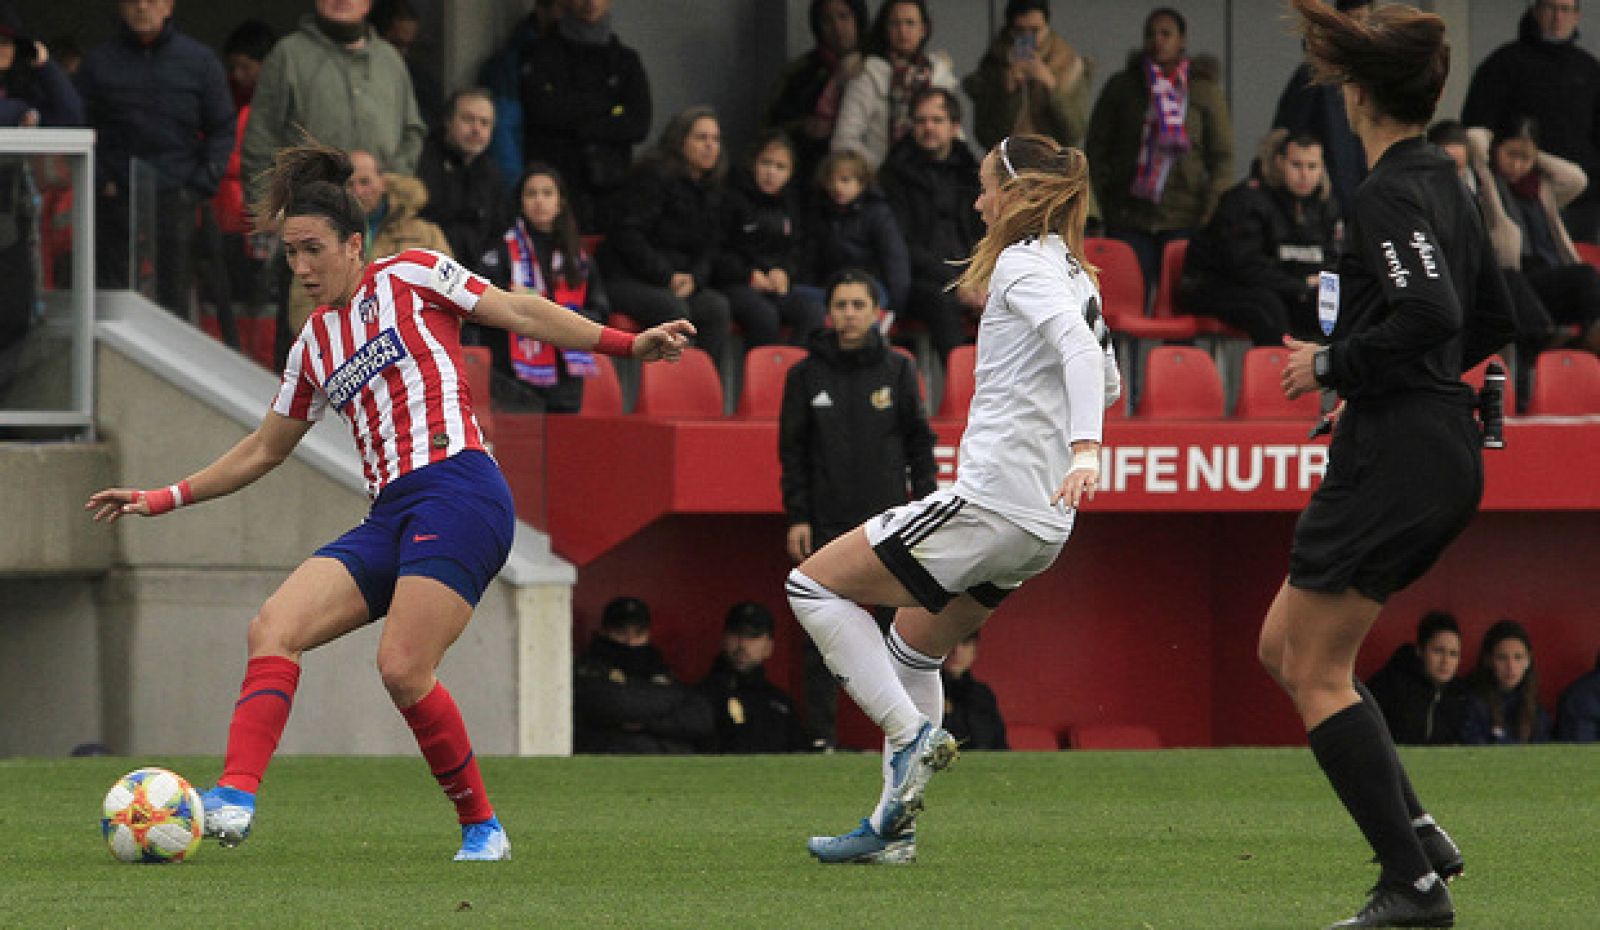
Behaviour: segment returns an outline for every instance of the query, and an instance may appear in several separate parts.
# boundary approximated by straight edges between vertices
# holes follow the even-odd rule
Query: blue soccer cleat
[[[855,830],[838,836],[814,836],[808,840],[807,849],[821,863],[904,864],[914,862],[916,855],[916,839],[914,827],[887,839],[874,831],[868,819],[863,819]]]
[[[493,861],[510,860],[511,850],[507,833],[496,816],[491,816],[488,820],[462,825],[462,845],[454,857],[454,861]]]
[[[882,836],[896,837],[908,831],[916,817],[923,809],[923,794],[933,775],[949,766],[959,755],[958,742],[945,730],[925,721],[914,739],[891,756],[890,766],[892,775],[889,799],[882,813]]]
[[[224,848],[238,847],[250,834],[255,810],[255,794],[238,789],[218,785],[204,793],[201,798],[204,815],[204,834],[217,839]]]

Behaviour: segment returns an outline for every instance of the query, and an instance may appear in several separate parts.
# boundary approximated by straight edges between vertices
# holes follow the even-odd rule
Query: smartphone
[[[1032,32],[1026,32],[1013,37],[1013,58],[1017,60],[1031,59],[1035,56],[1037,45],[1037,35]]]

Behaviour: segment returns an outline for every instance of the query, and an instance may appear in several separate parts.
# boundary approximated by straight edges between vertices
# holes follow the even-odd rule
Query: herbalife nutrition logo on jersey
[[[407,355],[404,345],[394,328],[387,328],[360,348],[335,371],[323,388],[334,408],[343,408],[364,385],[377,375]]]

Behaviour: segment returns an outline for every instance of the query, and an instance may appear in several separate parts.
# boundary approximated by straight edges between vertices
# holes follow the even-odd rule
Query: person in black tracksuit
[[[1445,882],[1463,870],[1462,853],[1427,813],[1412,790],[1377,703],[1354,678],[1355,656],[1387,598],[1420,577],[1472,519],[1483,492],[1481,436],[1472,414],[1473,396],[1459,376],[1514,337],[1513,312],[1480,215],[1450,157],[1422,139],[1449,68],[1444,20],[1405,6],[1381,6],[1357,22],[1318,0],[1293,0],[1314,70],[1341,86],[1352,127],[1362,142],[1372,171],[1359,189],[1336,284],[1321,295],[1338,314],[1327,347],[1286,338],[1291,353],[1282,378],[1289,398],[1320,388],[1335,390],[1346,401],[1331,443],[1327,472],[1295,528],[1289,572],[1264,620],[1258,650],[1262,663],[1295,702],[1316,760],[1375,853],[1383,871],[1361,911],[1338,927],[1452,926],[1455,909]]]
[[[573,674],[574,752],[604,754],[683,754],[695,752],[710,740],[714,725],[710,709],[701,694],[678,681],[660,651],[649,640],[650,616],[648,607],[635,597],[617,597],[607,604],[587,652],[576,660]]]
[[[922,407],[914,362],[889,348],[877,329],[876,283],[865,272],[846,270],[830,281],[827,291],[831,328],[812,334],[809,357],[796,364],[787,375],[779,422],[779,450],[783,504],[788,523],[787,547],[796,564],[872,515],[935,490],[934,436]],[[814,645],[807,646],[805,702],[812,738],[825,748],[833,746],[837,685]]]
[[[1469,694],[1466,681],[1455,674],[1460,662],[1461,636],[1455,618],[1444,611],[1429,611],[1419,623],[1416,641],[1400,645],[1382,668],[1368,679],[1367,686],[1382,711],[1391,734],[1396,744],[1439,745],[1459,744],[1462,740],[1462,724],[1466,715]]]
[[[1214,317],[1247,333],[1256,346],[1280,346],[1286,333],[1302,339],[1313,339],[1318,333],[1316,307],[1318,272],[1332,270],[1341,248],[1342,227],[1336,202],[1330,196],[1321,161],[1323,145],[1311,135],[1291,136],[1286,130],[1275,130],[1265,139],[1254,175],[1225,193],[1211,219],[1190,239],[1177,298],[1183,312]]]
[[[773,616],[766,607],[751,600],[734,605],[726,615],[722,647],[709,673],[696,687],[711,709],[716,725],[708,751],[726,754],[758,754],[795,752],[807,748],[809,742],[787,694],[766,677],[765,664],[773,652]]]

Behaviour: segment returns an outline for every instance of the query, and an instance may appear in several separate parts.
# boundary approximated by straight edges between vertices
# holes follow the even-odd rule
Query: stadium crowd
[[[30,34],[14,3],[0,0],[0,126],[90,126],[96,130],[97,277],[101,286],[128,287],[133,164],[154,178],[155,297],[176,314],[213,320],[223,340],[276,369],[311,307],[267,238],[248,230],[252,180],[303,134],[354,153],[353,191],[366,212],[369,258],[418,245],[445,252],[509,290],[538,292],[592,319],[645,327],[676,317],[694,321],[699,343],[729,374],[735,346],[808,345],[819,360],[804,377],[827,378],[841,351],[825,285],[840,274],[862,274],[891,341],[925,337],[941,361],[972,338],[984,295],[949,287],[977,238],[978,152],[1017,132],[1038,132],[1088,153],[1094,192],[1091,231],[1129,244],[1153,299],[1168,242],[1189,241],[1176,301],[1181,312],[1216,318],[1260,346],[1315,335],[1318,272],[1332,269],[1343,243],[1341,218],[1366,167],[1335,90],[1313,84],[1305,68],[1289,76],[1267,140],[1235,140],[1217,59],[1188,49],[1184,15],[1164,6],[1147,14],[1141,43],[1091,101],[1094,66],[1054,26],[1050,0],[1008,0],[1001,29],[979,62],[959,63],[941,49],[923,0],[811,0],[812,48],[783,69],[752,151],[730,158],[718,113],[700,105],[673,115],[655,140],[648,63],[612,29],[611,0],[542,0],[468,87],[448,87],[411,53],[422,23],[408,0],[323,0],[286,36],[248,19],[215,51],[181,32],[172,0],[120,0],[118,36],[81,54],[69,36],[46,44]],[[1600,64],[1574,42],[1581,12],[1572,0],[1534,0],[1516,36],[1476,67],[1460,121],[1439,125],[1430,139],[1455,154],[1489,224],[1520,318],[1515,360],[1524,379],[1539,351],[1565,346],[1600,352],[1600,277],[1586,248],[1600,238]],[[724,652],[698,687],[681,686],[648,644],[649,610],[640,601],[613,603],[577,673],[580,751],[788,750],[833,740],[805,728],[789,699],[761,676],[773,620],[759,605],[739,605],[727,615]],[[1555,719],[1536,702],[1537,678],[1527,631],[1509,620],[1489,629],[1467,682],[1456,677],[1462,637],[1453,618],[1432,614],[1371,684],[1400,742],[1518,742],[1597,738],[1600,668],[1571,686]],[[470,330],[465,339],[490,348],[496,408],[576,411],[596,360],[517,337]],[[60,280],[70,256],[48,229],[67,207],[45,177],[42,216],[27,215],[29,197],[4,196],[13,220],[42,225],[43,281]],[[0,352],[27,333],[27,287],[0,296]],[[993,696],[977,683],[947,693],[977,693],[984,743],[1006,745]],[[23,281],[29,237],[0,235],[0,272]],[[842,528],[791,503],[785,465],[790,524],[807,525],[806,550]],[[621,710],[633,685],[661,687],[649,722]],[[875,333],[870,363],[900,376],[898,364]],[[31,182],[9,162],[0,166],[0,195]],[[1244,181],[1235,182],[1238,142],[1258,152]],[[769,731],[754,738],[740,728],[757,720]],[[976,140],[960,128],[970,109]]]

